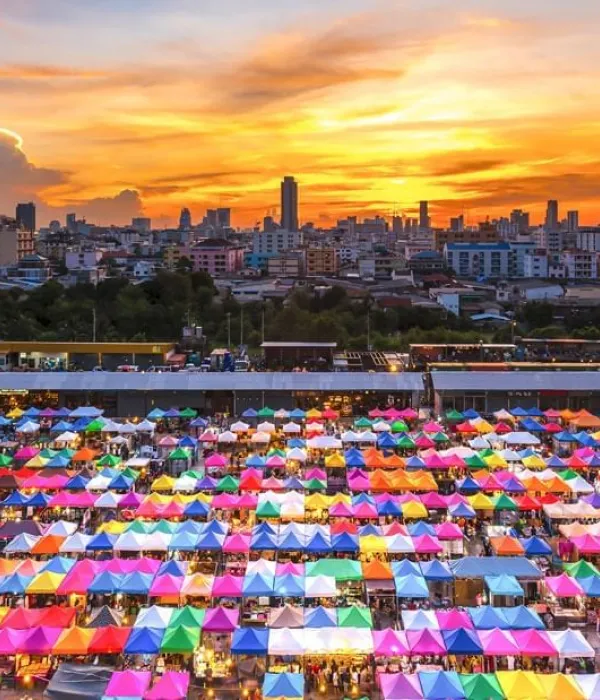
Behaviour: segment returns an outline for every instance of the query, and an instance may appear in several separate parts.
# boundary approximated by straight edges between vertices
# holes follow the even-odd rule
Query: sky
[[[326,226],[347,215],[415,215],[420,198],[429,200],[433,224],[445,225],[449,217],[463,213],[468,223],[508,213],[514,206],[532,212],[532,222],[542,221],[547,199],[559,199],[561,216],[578,207],[582,223],[600,224],[600,43],[597,39],[600,2],[589,0],[307,0],[0,0],[0,213],[13,213],[15,201],[36,201],[41,225],[72,210],[98,224],[124,224],[137,215],[151,216],[156,226],[173,223],[186,205],[197,222],[208,207],[231,206],[234,226],[250,226],[279,210],[279,180],[288,174],[299,180],[300,220]]]

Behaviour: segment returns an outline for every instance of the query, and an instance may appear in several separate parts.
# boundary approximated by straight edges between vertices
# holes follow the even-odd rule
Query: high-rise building
[[[559,219],[558,218],[558,200],[548,200],[545,221],[545,231],[556,231],[558,228]]]
[[[419,228],[422,230],[426,230],[430,228],[430,223],[428,211],[428,201],[422,200],[424,201],[420,201],[419,208]]]
[[[524,233],[528,231],[530,226],[530,218],[529,213],[524,211],[520,209],[515,209],[511,211],[510,218],[510,222],[514,229],[516,233]]]
[[[231,208],[219,207],[216,212],[217,225],[219,229],[226,229],[231,228]]]
[[[458,215],[460,216],[450,218],[450,230],[453,232],[464,232],[464,215]]]
[[[297,231],[299,227],[298,224],[298,185],[293,176],[285,176],[281,184],[281,222],[282,228],[288,231]]]
[[[6,266],[13,265],[21,260],[25,257],[34,253],[34,238],[33,231],[27,229],[21,225],[14,219],[0,215],[0,266]]]
[[[272,216],[265,216],[263,219],[263,231],[266,233],[271,233],[273,232],[278,228]]]
[[[188,208],[183,208],[180,213],[179,226],[179,230],[188,230],[192,228],[192,224],[191,213]]]
[[[68,213],[66,216],[66,228],[69,233],[75,233],[77,228],[76,217],[76,213]]]
[[[26,203],[18,203],[16,209],[16,219],[17,225],[29,232],[35,232],[36,228],[36,208],[34,202],[30,202]]]
[[[152,228],[152,223],[150,218],[146,217],[133,217],[132,220],[132,228],[141,233],[147,233],[151,232]]]
[[[207,209],[206,214],[206,224],[216,230],[217,228],[217,209]]]
[[[397,238],[403,235],[404,229],[402,217],[403,216],[395,215],[392,218],[392,231],[393,235]]]
[[[569,233],[576,233],[579,229],[579,212],[576,210],[572,210],[567,212],[567,229]]]

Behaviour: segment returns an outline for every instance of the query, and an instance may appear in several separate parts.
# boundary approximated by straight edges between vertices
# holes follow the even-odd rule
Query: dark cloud
[[[424,170],[428,176],[441,177],[452,177],[493,170],[502,167],[506,165],[506,161],[501,159],[483,159],[465,160],[452,160],[447,164],[437,165],[434,163],[424,165]],[[443,160],[449,160],[449,154],[443,154]]]
[[[83,215],[90,222],[102,225],[130,223],[131,218],[142,215],[143,211],[143,203],[137,190],[126,189],[113,196],[95,198],[87,201],[79,202],[73,202],[72,205],[76,207],[77,213]]]

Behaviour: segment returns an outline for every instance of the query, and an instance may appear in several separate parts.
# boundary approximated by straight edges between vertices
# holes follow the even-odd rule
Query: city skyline
[[[178,0],[166,7],[155,0],[129,1],[81,4],[63,0],[48,5],[38,0],[15,3],[0,0],[0,36],[7,50],[0,66],[3,107],[0,128],[0,213],[12,213],[15,202],[36,201],[40,225],[74,210],[100,224],[123,223],[143,214],[160,224],[175,224],[184,206],[195,216],[208,208],[232,207],[235,226],[249,226],[278,209],[281,177],[291,173],[299,184],[300,219],[323,227],[348,215],[369,216],[400,211],[418,218],[420,200],[428,200],[432,224],[439,225],[464,212],[470,225],[486,215],[503,216],[515,207],[531,212],[532,223],[544,221],[548,200],[560,200],[560,217],[577,208],[582,224],[600,223],[600,165],[590,146],[600,137],[597,117],[600,101],[594,89],[600,54],[594,35],[600,8],[592,1],[528,3],[462,0],[450,6],[428,0],[413,9],[399,3],[353,0],[278,4],[277,13],[263,0],[248,5],[237,0],[197,3]],[[215,35],[220,37],[219,52],[210,49]],[[53,52],[44,49],[52,39]]]

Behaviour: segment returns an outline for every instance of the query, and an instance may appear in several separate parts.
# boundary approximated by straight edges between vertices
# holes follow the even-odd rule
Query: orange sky
[[[560,199],[561,214],[578,206],[583,223],[600,224],[600,46],[596,34],[600,16],[598,0],[528,0],[465,0],[410,3],[403,0],[277,0],[107,0],[82,3],[75,0],[0,0],[0,212],[12,213],[15,200],[35,198],[40,208],[40,225],[72,209],[99,223],[123,223],[141,211],[160,222],[174,221],[181,207],[189,205],[196,221],[208,206],[232,206],[235,226],[250,226],[279,204],[278,185],[283,174],[294,174],[300,183],[301,220],[327,224],[347,214],[391,214],[394,208],[413,216],[419,199],[430,199],[434,224],[462,211],[471,224],[486,214],[505,215],[514,207],[526,208],[539,222],[547,199]],[[21,149],[2,128],[22,136]]]

